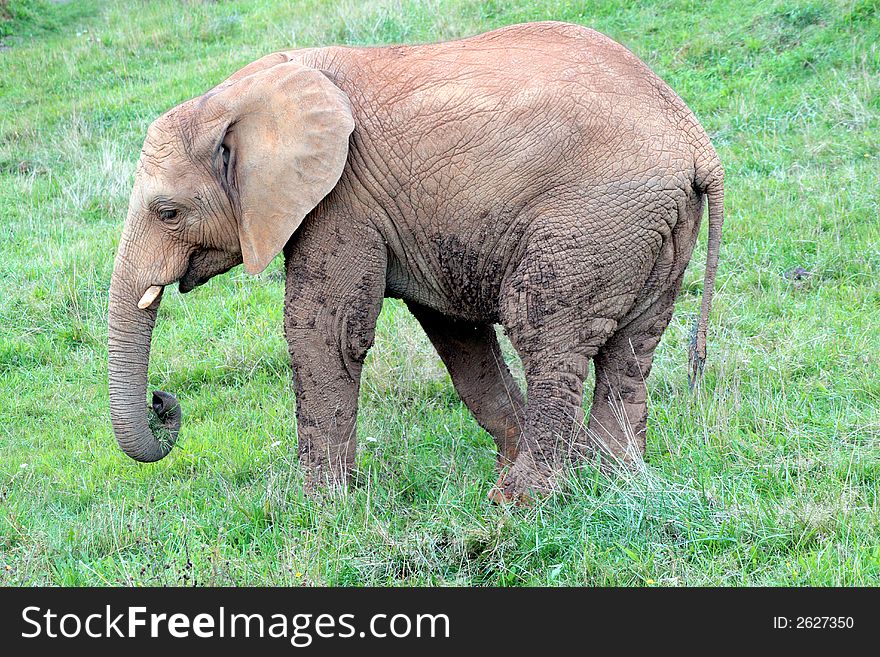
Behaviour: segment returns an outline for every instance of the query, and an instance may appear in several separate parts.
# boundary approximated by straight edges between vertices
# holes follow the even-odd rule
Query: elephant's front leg
[[[368,228],[336,230],[331,226],[315,227],[316,221],[295,237],[287,252],[285,330],[291,359],[296,398],[299,459],[305,474],[306,490],[313,490],[319,486],[346,483],[353,465],[356,445],[356,420],[359,388],[363,362],[374,338],[376,321],[382,304],[385,285],[386,253],[378,234]]]

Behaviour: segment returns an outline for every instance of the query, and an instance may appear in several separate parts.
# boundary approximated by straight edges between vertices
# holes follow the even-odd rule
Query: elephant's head
[[[178,106],[155,121],[148,129],[114,266],[109,298],[109,387],[112,425],[120,447],[132,458],[147,462],[159,460],[169,452],[180,428],[180,408],[174,396],[156,391],[149,407],[145,404],[151,336],[164,287],[177,281],[183,293],[243,262],[248,272],[258,274],[278,254],[305,217],[337,183],[344,168],[354,123],[347,97],[322,72],[287,60],[281,53],[251,65],[206,94]]]

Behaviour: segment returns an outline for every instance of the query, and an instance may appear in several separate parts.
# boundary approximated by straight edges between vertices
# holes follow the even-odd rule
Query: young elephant
[[[709,244],[702,307],[689,369],[696,377],[706,357],[706,326],[717,265],[723,215],[723,170],[708,137],[681,99],[628,50],[593,30],[556,22],[512,26],[463,40],[415,47],[317,48],[276,53],[252,63],[210,91],[169,111],[149,126],[109,289],[109,366],[111,417],[118,443],[131,458],[154,462],[168,453],[181,423],[176,398],[156,392],[151,410],[144,407],[151,334],[163,288],[175,282],[184,293],[242,262],[250,274],[260,273],[282,249],[286,258],[285,328],[294,373],[300,457],[310,486],[345,481],[353,462],[359,381],[383,297],[403,298],[441,356],[463,401],[497,442],[502,473],[492,499],[522,500],[531,491],[551,490],[565,458],[596,448],[625,463],[641,456],[645,447],[646,387],[654,351],[667,324],[698,233],[704,197],[708,198]],[[528,398],[525,402],[502,359],[492,326],[502,323],[524,364]],[[596,369],[596,387],[587,430],[583,431],[582,394],[591,359]],[[159,420],[169,439],[160,442],[149,428]]]

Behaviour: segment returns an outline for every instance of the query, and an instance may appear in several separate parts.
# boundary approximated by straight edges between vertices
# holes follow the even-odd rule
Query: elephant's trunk
[[[151,406],[146,405],[147,376],[152,332],[155,324],[160,297],[143,310],[137,306],[142,293],[125,273],[128,268],[117,260],[111,282],[108,314],[109,390],[111,421],[118,444],[126,454],[137,461],[152,462],[163,458],[171,449],[177,437],[181,422],[181,410],[178,402],[172,395],[159,391],[153,393]]]

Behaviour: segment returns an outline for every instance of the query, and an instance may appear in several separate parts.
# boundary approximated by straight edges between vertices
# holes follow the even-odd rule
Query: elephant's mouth
[[[185,294],[202,284],[208,279],[203,276],[199,276],[196,272],[194,265],[197,255],[194,251],[189,258],[186,269],[183,275],[179,280],[178,285],[178,289],[180,293]]]
[[[178,289],[180,293],[185,294],[189,292],[196,287],[202,283],[190,280],[181,279],[178,284]]]
[[[178,288],[180,293],[185,294],[197,287],[207,282],[213,275],[200,275],[195,272],[191,264],[184,275],[178,282]]]
[[[197,249],[190,255],[186,270],[179,280],[178,285],[179,291],[184,294],[205,283],[214,277],[227,271],[242,262],[240,254],[233,254],[214,249]]]

